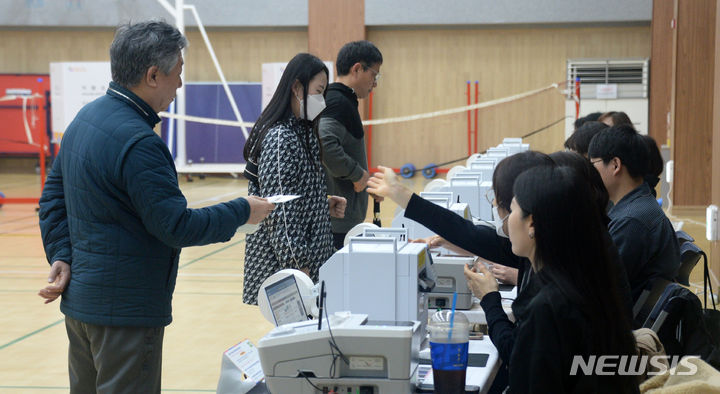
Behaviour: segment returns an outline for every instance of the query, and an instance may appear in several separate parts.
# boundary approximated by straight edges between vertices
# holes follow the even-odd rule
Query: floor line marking
[[[216,202],[226,197],[239,194],[246,194],[247,192],[247,188],[243,188],[235,191],[218,195],[200,200],[195,201],[191,202],[188,203],[188,206],[194,206],[202,204],[208,202]]]
[[[41,332],[53,327],[64,321],[64,318],[62,318],[46,326],[27,334],[20,337],[5,344],[0,346],[0,350],[4,350],[3,349],[21,341]]]
[[[68,390],[71,389],[67,386],[38,386],[6,385],[0,385],[0,389],[32,389],[55,390]],[[216,392],[216,389],[161,389],[162,392]]]
[[[199,257],[189,262],[179,266],[178,270],[179,269],[186,267],[189,265],[193,264],[205,258],[218,253],[232,247],[237,245],[245,241],[244,237],[243,239],[242,239],[231,244],[216,250],[205,255]]]
[[[182,272],[177,275],[183,277],[243,277],[244,275],[240,273],[186,273]],[[39,270],[29,271],[31,270],[0,270],[0,275],[18,274],[27,275],[47,275],[49,271],[45,270],[41,271]]]

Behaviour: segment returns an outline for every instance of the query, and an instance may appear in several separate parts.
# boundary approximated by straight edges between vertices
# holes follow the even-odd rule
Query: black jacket
[[[71,265],[71,279],[63,294],[60,309],[66,315],[86,323],[107,326],[161,327],[171,323],[171,302],[177,276],[179,256],[181,247],[228,241],[249,217],[250,209],[248,202],[242,198],[199,209],[190,209],[178,185],[176,169],[168,148],[152,128],[160,119],[150,106],[129,90],[112,82],[106,95],[84,106],[67,129],[58,155],[48,176],[40,201],[39,219],[45,251],[49,264],[61,259]]]
[[[652,195],[647,184],[643,183],[625,196],[612,207],[608,213],[610,219],[609,232],[617,248],[625,267],[632,294],[632,299],[636,300],[644,288],[656,278],[663,278],[672,281],[675,277],[680,264],[680,258],[678,242],[672,225]]]
[[[584,375],[580,369],[574,377],[570,373],[574,356],[582,356],[586,361],[592,352],[591,340],[596,334],[588,315],[591,311],[566,296],[555,283],[550,280],[541,271],[532,276],[527,287],[518,297],[512,307],[516,322],[514,346],[508,362],[510,389],[510,393],[593,393],[597,392],[620,393],[637,393],[639,390],[632,377],[614,376]],[[489,293],[482,300],[493,294]]]
[[[368,167],[363,128],[359,114],[357,97],[351,89],[341,83],[333,83],[328,86],[326,97],[327,106],[320,116],[318,123],[318,133],[322,146],[322,159],[326,175],[327,190],[329,194],[341,196],[346,198],[347,204],[343,218],[331,218],[332,232],[337,233],[346,233],[356,225],[364,221],[367,213],[369,195],[366,191],[356,192],[353,183],[361,179],[364,171],[368,171]]]

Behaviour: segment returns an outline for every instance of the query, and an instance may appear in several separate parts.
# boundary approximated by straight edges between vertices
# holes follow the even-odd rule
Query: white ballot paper
[[[275,196],[266,197],[267,201],[274,204],[283,203],[294,200],[295,199],[302,197],[298,195],[277,195]]]
[[[277,195],[271,196],[266,198],[268,202],[276,204],[284,203],[302,197],[299,195]],[[251,234],[255,232],[259,228],[259,224],[252,224],[246,223],[238,228],[237,231],[242,233]]]

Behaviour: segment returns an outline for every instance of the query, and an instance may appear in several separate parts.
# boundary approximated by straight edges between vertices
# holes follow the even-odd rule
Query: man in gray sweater
[[[346,197],[347,205],[344,218],[331,218],[334,245],[338,249],[342,248],[345,236],[351,228],[365,220],[368,204],[368,193],[365,191],[369,177],[363,126],[358,110],[358,99],[365,99],[377,84],[382,63],[382,54],[370,41],[356,41],[345,44],[340,50],[336,61],[337,75],[337,82],[328,86],[326,96],[326,108],[321,115],[318,128],[320,138],[322,145],[322,156],[327,178],[328,194]]]

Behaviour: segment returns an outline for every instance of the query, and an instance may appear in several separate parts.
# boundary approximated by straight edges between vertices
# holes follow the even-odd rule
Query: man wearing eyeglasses
[[[356,41],[345,44],[339,52],[336,62],[337,82],[330,84],[326,91],[326,108],[320,116],[318,131],[322,146],[322,159],[327,175],[326,180],[329,194],[341,196],[348,200],[344,218],[331,218],[334,245],[338,249],[342,248],[345,236],[351,228],[365,220],[368,206],[368,193],[365,191],[369,177],[363,127],[358,108],[358,99],[365,99],[377,85],[383,60],[381,52],[370,41]]]
[[[659,278],[671,281],[676,277],[680,262],[679,247],[673,226],[651,193],[650,188],[643,178],[647,171],[648,151],[643,139],[631,125],[619,125],[605,129],[593,137],[588,148],[588,156],[592,165],[597,169],[608,192],[610,201],[615,205],[607,212],[610,220],[608,230],[625,267],[632,294],[633,302],[637,300],[644,289]]]

